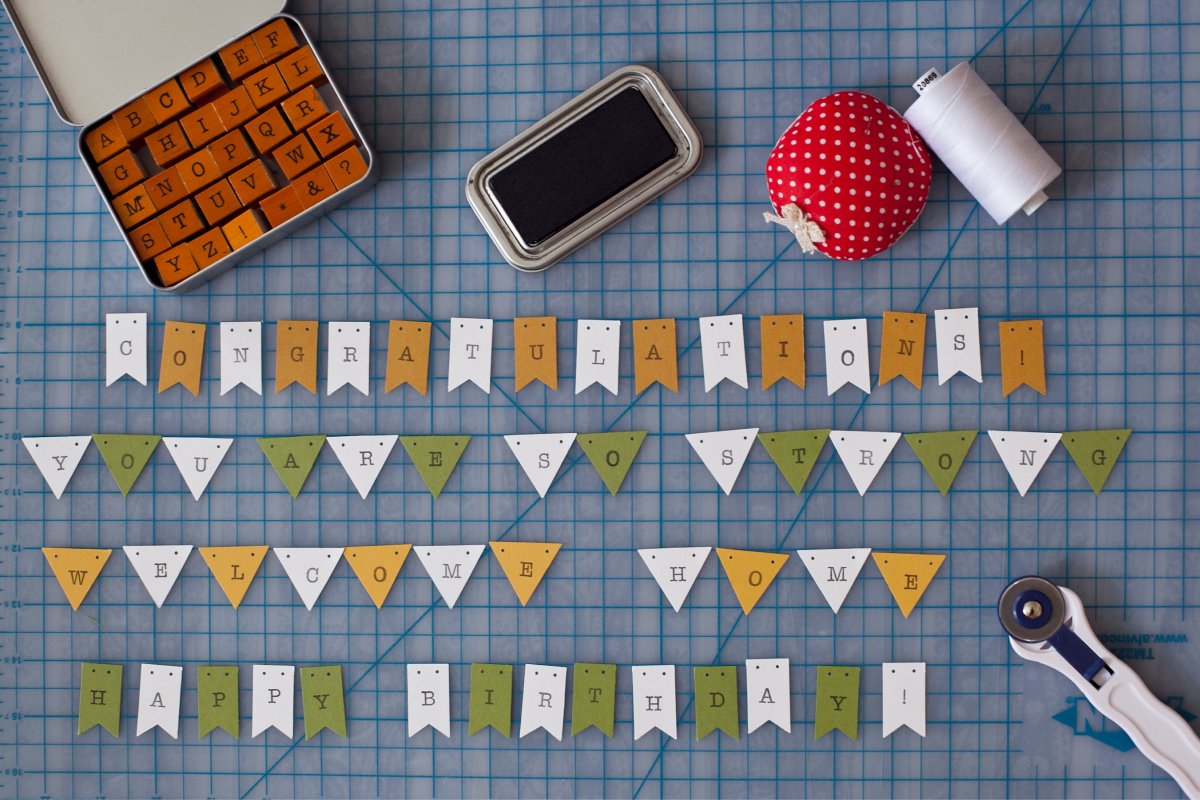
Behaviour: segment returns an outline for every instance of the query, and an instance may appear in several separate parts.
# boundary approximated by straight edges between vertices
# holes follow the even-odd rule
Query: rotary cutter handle
[[[1002,593],[998,606],[999,617],[1014,650],[1022,658],[1051,667],[1070,679],[1095,707],[1127,733],[1142,753],[1171,776],[1190,799],[1200,800],[1200,738],[1177,713],[1153,695],[1134,671],[1105,648],[1092,630],[1079,597],[1068,589],[1057,586],[1041,577],[1029,576],[1014,581]]]

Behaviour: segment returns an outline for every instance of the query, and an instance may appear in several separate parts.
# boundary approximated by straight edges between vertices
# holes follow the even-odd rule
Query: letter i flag
[[[59,437],[21,437],[23,443],[55,497],[60,498],[78,467],[91,442],[91,436],[63,436]]]
[[[385,377],[385,392],[389,392],[407,383],[423,395],[427,393],[428,382],[431,324],[427,322],[392,320],[389,325],[389,339]]]
[[[407,682],[406,686],[407,696],[408,736],[410,738],[428,727],[432,727],[446,737],[450,737],[450,702],[449,665],[445,663],[425,663],[423,664],[408,664],[406,668]]]
[[[804,389],[806,378],[804,324],[804,315],[764,315],[760,320],[762,367],[762,389],[765,391],[781,379],[785,379]]]
[[[594,726],[610,738],[614,735],[617,668],[615,664],[576,663],[573,670],[574,680],[572,714],[572,736],[577,736],[588,728]]]
[[[722,730],[735,740],[739,739],[740,729],[738,706],[738,688],[736,666],[698,666],[693,669],[695,694],[696,740],[700,740],[716,729]]]
[[[393,586],[412,547],[410,544],[346,547],[343,554],[377,608],[382,608]]]
[[[1129,429],[1108,429],[1106,430],[1072,431],[1063,434],[1062,442],[1088,483],[1097,495],[1101,492],[1133,431]]]
[[[814,719],[814,737],[818,739],[833,730],[840,730],[852,739],[858,739],[859,703],[861,668],[844,666],[817,666],[816,709]]]
[[[577,441],[613,496],[617,494],[647,435],[648,431],[622,431],[601,433],[581,434],[577,437]]]
[[[945,558],[943,554],[876,552],[871,554],[904,617],[908,617],[929,586]]]
[[[239,700],[238,667],[234,665],[199,666],[197,682],[197,701],[198,735],[201,739],[217,728],[223,729],[235,739],[239,738]]]
[[[161,393],[177,384],[182,385],[195,396],[199,395],[206,329],[206,325],[172,321],[166,321],[165,326],[158,392]]]
[[[73,610],[77,610],[96,581],[113,550],[108,549],[64,548],[43,547],[42,551]]]
[[[155,435],[127,434],[110,434],[96,433],[93,438],[102,457],[123,495],[127,496],[141,474],[162,437]]]
[[[787,554],[779,553],[717,548],[718,558],[745,614],[749,615],[785,564],[788,558]]]
[[[511,733],[513,678],[513,666],[505,664],[472,663],[470,671],[469,726],[468,735],[474,735],[490,725],[499,733],[507,738]]]
[[[265,545],[251,546],[199,547],[203,559],[234,608],[238,608],[255,576],[265,556],[268,549]]]
[[[542,580],[562,545],[554,542],[505,542],[491,541],[489,545],[508,579],[522,606],[526,605]]]
[[[313,394],[317,394],[318,323],[313,320],[281,320],[276,323],[276,371],[275,384],[277,393],[294,383],[299,384]]]
[[[293,499],[297,497],[303,488],[305,482],[315,463],[326,438],[323,434],[312,436],[300,436],[265,438],[258,438],[258,443]]]
[[[435,499],[439,497],[471,439],[470,435],[436,435],[432,436],[404,436],[401,441],[406,451]]]
[[[558,380],[556,316],[515,318],[513,322],[514,338],[515,390],[519,391],[535,380],[540,381],[551,390],[558,390]]]
[[[327,665],[301,668],[301,685],[305,723],[305,739],[310,739],[326,728],[343,737],[347,738],[347,727],[345,714],[342,669],[340,665]]]
[[[905,434],[904,437],[941,493],[945,496],[950,489],[965,460],[977,436],[977,430],[956,430],[954,431],[932,432]]]
[[[81,675],[77,733],[82,734],[99,724],[114,737],[119,736],[123,670],[123,665],[117,664],[84,662],[81,667]]]
[[[899,375],[905,378],[916,388],[920,389],[922,385],[927,318],[925,314],[888,311],[883,316],[879,378],[880,387]]]
[[[635,393],[639,394],[657,382],[674,392],[678,392],[678,374],[676,321],[672,318],[638,320],[633,323],[633,350],[635,381]]]
[[[822,451],[831,432],[829,429],[812,429],[759,433],[757,437],[769,454],[795,494],[801,494],[815,464]]]

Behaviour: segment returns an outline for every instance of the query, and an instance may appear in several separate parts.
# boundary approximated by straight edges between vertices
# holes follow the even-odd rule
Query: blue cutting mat
[[[1190,490],[1200,489],[1200,236],[1200,6],[1190,0],[769,3],[381,3],[294,3],[383,159],[378,187],[215,282],[184,297],[155,296],[144,286],[75,154],[75,132],[57,119],[6,21],[0,24],[0,545],[1,794],[28,796],[880,796],[1177,796],[1177,789],[1048,671],[1018,666],[996,624],[993,605],[1008,577],[1036,571],[1081,593],[1095,626],[1171,702],[1200,715],[1200,554]],[[939,167],[925,214],[897,247],[861,266],[802,256],[783,231],[760,220],[768,202],[761,170],[777,134],[812,100],[834,89],[859,88],[906,109],[918,74],[965,59],[973,63],[1066,169],[1042,211],[998,229]],[[504,265],[464,201],[464,177],[475,160],[617,67],[635,61],[660,69],[702,131],[707,152],[696,176],[543,275],[521,275]],[[376,612],[345,565],[307,613],[272,556],[236,613],[194,555],[166,607],[156,611],[124,557],[116,554],[82,610],[71,613],[36,547],[154,543],[310,545],[482,542],[496,538],[561,540],[566,546],[529,607],[520,609],[496,563],[486,555],[457,608],[446,610],[419,565],[410,562],[383,612]],[[762,449],[755,449],[734,494],[722,497],[681,434],[754,425],[770,429],[840,427],[882,430],[1136,428],[1104,494],[1095,497],[1061,447],[1027,497],[1017,496],[990,444],[980,440],[949,498],[941,498],[908,448],[900,447],[864,499],[827,448],[804,496],[793,496]],[[670,611],[633,548],[714,544],[762,549],[839,546],[946,552],[950,558],[912,618],[901,618],[874,568],[868,568],[836,619],[794,559],[751,617],[743,617],[715,562],[708,565],[683,612]],[[898,380],[864,398],[851,388],[825,397],[819,319],[867,315],[876,346],[882,311],[980,306],[986,380],[936,386],[932,341],[922,392]],[[466,665],[473,662],[613,661],[622,665],[616,737],[505,739],[491,732],[466,738]],[[284,744],[280,737],[195,737],[195,666],[265,662],[345,664],[350,735]],[[218,394],[216,322],[284,318],[375,321],[372,395],[273,393],[273,326],[265,325],[267,395]],[[365,502],[328,452],[295,503],[284,493],[251,437],[314,432],[468,433],[477,437],[438,503],[399,450]],[[204,498],[195,503],[162,450],[127,500],[117,492],[93,448],[61,502],[52,498],[16,437],[100,431],[240,437]],[[801,312],[809,316],[809,388],[703,390],[696,317],[723,312],[746,314],[752,372],[758,369],[758,315]],[[634,394],[626,328],[620,396],[571,392],[575,318],[680,317],[682,391]],[[793,659],[795,732],[694,739],[690,666],[779,655]],[[103,388],[103,314],[145,310],[151,317],[151,384],[166,319],[211,322],[202,397],[129,383]],[[506,432],[652,430],[624,492],[611,498],[577,449],[545,501],[534,495],[501,438]],[[1033,316],[1045,319],[1050,392],[1000,397],[997,322]],[[628,664],[679,663],[680,739],[632,738]],[[453,314],[497,319],[494,392],[446,391],[446,322]],[[559,316],[563,388],[512,392],[511,318],[547,314]],[[382,393],[386,319],[435,320],[431,394]],[[406,737],[404,663],[437,660],[452,663],[454,737]],[[127,664],[123,735],[73,735],[80,660],[115,660]],[[814,664],[863,665],[862,736],[812,739]],[[880,662],[927,660],[929,735],[880,737]],[[181,739],[133,735],[137,663],[186,664]]]

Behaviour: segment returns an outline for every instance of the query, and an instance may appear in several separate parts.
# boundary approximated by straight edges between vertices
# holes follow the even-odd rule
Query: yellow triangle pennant
[[[65,548],[43,547],[42,551],[73,609],[77,610],[96,581],[111,553],[111,549]]]
[[[941,554],[911,553],[892,553],[874,551],[872,556],[904,617],[908,617],[927,589],[946,557]]]
[[[348,562],[377,608],[382,608],[412,547],[410,544],[383,545],[348,547],[344,551],[344,556]]]
[[[526,605],[544,577],[562,545],[554,542],[505,542],[491,541],[489,545],[504,571],[522,606]]]
[[[717,548],[718,558],[745,614],[748,615],[752,611],[787,561],[789,554],[721,548]]]
[[[203,558],[234,608],[238,608],[265,557],[268,547],[264,545],[250,546],[199,547]]]

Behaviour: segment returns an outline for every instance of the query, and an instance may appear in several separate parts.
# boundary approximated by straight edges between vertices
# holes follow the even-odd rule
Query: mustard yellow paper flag
[[[276,394],[296,382],[316,395],[317,391],[318,329],[318,321],[281,320],[276,323],[276,375],[275,380]]]
[[[1002,384],[1002,394],[1006,397],[1022,385],[1027,385],[1044,396],[1046,392],[1046,379],[1044,359],[1043,320],[1001,321],[1000,326],[1000,345]]]
[[[64,548],[43,547],[42,551],[66,596],[73,610],[77,610],[96,581],[111,553],[110,549]]]
[[[768,315],[760,318],[762,366],[762,387],[764,391],[781,379],[786,379],[804,389],[806,378],[804,324],[804,316],[800,314],[790,315]]]
[[[883,316],[879,376],[879,385],[883,386],[897,376],[903,376],[919,390],[922,385],[927,318],[925,314],[888,311]]]
[[[530,317],[514,319],[515,390],[519,391],[534,380],[539,380],[552,390],[557,390],[558,379],[556,317]]]
[[[344,556],[377,608],[382,608],[412,547],[409,543],[408,544],[381,545],[348,547],[344,549]]]
[[[427,393],[428,384],[431,323],[400,320],[392,320],[389,325],[389,339],[385,378],[385,392],[389,392],[406,383],[410,385],[423,395]]]
[[[266,554],[268,546],[253,546],[199,547],[199,549],[205,562],[235,609],[239,607]]]
[[[678,392],[678,372],[676,334],[676,322],[672,317],[662,319],[636,320],[633,325],[633,342],[635,385],[635,394],[639,394],[657,381],[672,391]]]
[[[749,614],[757,604],[786,562],[789,556],[783,553],[752,551],[723,548],[717,548],[718,558],[745,614]]]
[[[177,384],[182,385],[195,396],[199,395],[206,329],[206,325],[172,321],[166,321],[165,326],[158,392],[161,393]]]
[[[562,545],[554,542],[507,542],[491,541],[489,545],[507,577],[521,604],[525,606],[542,580]]]
[[[908,617],[925,592],[944,560],[946,555],[919,553],[894,553],[873,551],[872,556],[904,617]]]

